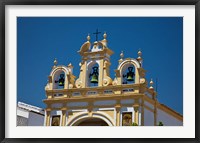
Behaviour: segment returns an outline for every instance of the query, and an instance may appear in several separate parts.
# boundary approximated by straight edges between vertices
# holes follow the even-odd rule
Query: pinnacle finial
[[[142,53],[140,49],[139,49],[138,53],[138,57],[137,59],[141,64],[142,60]]]
[[[153,85],[154,83],[152,78],[151,77],[150,85]]]
[[[55,68],[57,66],[57,62],[58,64],[56,57],[54,60],[54,66],[51,68]]]
[[[123,51],[121,51],[120,56],[120,60],[118,60],[119,64],[122,62],[123,62],[124,55]]]
[[[73,66],[70,62],[68,65],[69,68],[72,68]]]
[[[90,41],[90,34],[88,32],[87,40]]]
[[[105,31],[103,35],[104,39],[108,38],[107,37],[107,35]]]
[[[57,59],[55,57],[54,62],[55,67],[57,64]]]
[[[125,58],[124,57],[124,54],[122,50],[120,55],[121,59]]]
[[[141,50],[139,48],[138,55],[139,56],[143,55],[142,54]]]
[[[152,78],[151,77],[150,85],[149,89],[154,89],[153,86],[154,83]]]

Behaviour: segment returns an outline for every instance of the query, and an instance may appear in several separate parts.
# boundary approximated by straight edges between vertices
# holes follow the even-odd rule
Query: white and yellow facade
[[[54,61],[54,65],[50,73],[48,82],[45,88],[47,98],[43,101],[46,105],[45,114],[45,126],[118,126],[122,126],[135,124],[141,126],[155,126],[162,122],[166,126],[179,126],[183,125],[183,117],[179,114],[166,106],[157,102],[156,93],[153,87],[153,80],[150,81],[150,88],[148,85],[145,75],[145,71],[142,66],[142,55],[141,51],[138,52],[138,56],[136,59],[132,58],[124,58],[123,51],[120,55],[120,58],[118,62],[118,66],[115,70],[115,77],[113,80],[110,76],[110,58],[113,53],[113,51],[107,47],[106,33],[104,33],[103,40],[92,43],[90,41],[90,36],[87,37],[87,41],[83,44],[78,52],[82,58],[80,64],[80,72],[79,77],[76,78],[73,74],[73,67],[71,63],[67,66],[63,65],[57,65],[57,60]],[[98,66],[98,83],[95,85],[91,84],[91,80],[90,76],[94,66]],[[133,67],[134,75],[133,83],[124,82],[125,75],[129,67]],[[64,74],[64,84],[62,88],[59,88],[58,81],[60,74]]]

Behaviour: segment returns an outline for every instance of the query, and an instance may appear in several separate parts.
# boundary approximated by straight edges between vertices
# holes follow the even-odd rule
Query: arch
[[[91,117],[90,115],[89,117],[88,112],[83,112],[76,114],[73,118],[72,116],[72,120],[71,118],[67,125],[69,126],[73,126],[76,125],[82,121],[83,121],[89,118],[97,118],[102,120],[108,124],[108,126],[114,126],[115,124],[115,123],[110,116],[105,113],[101,112],[94,112]]]
[[[86,79],[86,86],[89,87],[94,86],[98,86],[99,83],[96,84],[98,85],[92,85],[90,82],[90,77],[89,76],[93,70],[92,68],[95,66],[96,66],[98,67],[98,73],[100,73],[99,69],[100,70],[99,66],[99,62],[97,61],[91,61],[87,64],[87,68]],[[99,76],[98,74],[98,78],[99,80]]]
[[[65,78],[64,84],[65,83],[63,88],[66,89],[68,86],[68,79],[67,75],[69,75],[69,71],[66,66],[58,66],[52,70],[50,74],[51,77],[52,75],[52,81],[53,83],[52,88],[55,89],[56,87],[54,81],[55,81],[55,77],[56,79],[60,73],[64,72]]]
[[[107,48],[107,46],[104,42],[100,41],[97,43],[101,46],[102,46],[103,49]]]
[[[125,72],[125,71],[129,66],[133,66],[134,67],[135,75],[135,79],[134,83],[138,83],[139,81],[139,74],[137,68],[140,68],[141,67],[138,61],[134,59],[127,59],[125,60],[121,63],[119,64],[118,69],[120,71],[121,79],[121,84],[123,83],[123,79],[122,75],[123,77],[123,72]]]
[[[140,68],[141,67],[138,61],[134,59],[127,59],[125,60],[119,64],[118,69],[119,70],[121,70],[125,64],[130,63],[128,64],[132,64],[136,67],[134,68]]]
[[[85,118],[81,120],[78,121],[80,122],[76,122],[73,126],[109,126],[105,121],[99,118],[93,117],[87,117],[89,118]]]
[[[59,70],[63,70],[67,76],[69,73],[69,71],[66,66],[58,66],[52,70],[50,74],[50,76],[54,77],[52,76]]]

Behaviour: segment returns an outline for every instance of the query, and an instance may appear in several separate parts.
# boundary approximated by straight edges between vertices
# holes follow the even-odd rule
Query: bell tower
[[[90,42],[90,35],[87,36],[87,41],[83,44],[78,52],[81,56],[80,69],[80,73],[77,79],[73,74],[73,66],[71,63],[67,65],[57,65],[57,60],[55,59],[52,69],[48,78],[48,82],[45,88],[47,98],[43,101],[46,105],[45,114],[45,125],[48,126],[147,126],[157,126],[159,122],[165,120],[164,125],[174,125],[170,122],[174,120],[175,125],[180,124],[182,125],[182,117],[168,108],[159,103],[156,96],[157,94],[153,86],[153,80],[151,79],[149,87],[145,76],[146,72],[142,67],[143,61],[142,53],[139,49],[137,58],[124,58],[124,51],[121,52],[117,67],[115,70],[115,76],[113,80],[110,77],[109,69],[111,64],[110,61],[110,57],[114,52],[108,48],[107,35],[105,32],[102,40],[98,40],[98,34],[101,33],[97,30],[94,34],[96,34],[96,39],[94,42]],[[169,124],[164,118],[172,116]]]
[[[110,77],[109,68],[111,63],[110,62],[110,57],[113,53],[113,51],[108,48],[107,45],[107,35],[105,32],[103,35],[103,40],[99,41],[98,40],[98,34],[100,34],[97,29],[96,33],[96,41],[93,43],[90,42],[90,38],[89,34],[87,37],[87,41],[82,45],[80,50],[78,52],[81,56],[82,58],[80,64],[79,63],[80,69],[80,74],[78,79],[76,80],[75,85],[78,88],[84,88],[96,86],[107,86],[111,84],[112,84],[112,80]]]

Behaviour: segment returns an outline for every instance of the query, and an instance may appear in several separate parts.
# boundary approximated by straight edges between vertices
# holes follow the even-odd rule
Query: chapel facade
[[[120,57],[118,61],[118,65],[114,71],[116,76],[113,80],[110,76],[110,64],[111,66],[110,58],[114,52],[108,47],[107,34],[103,33],[103,40],[91,42],[89,34],[87,37],[87,41],[83,44],[78,52],[81,56],[80,67],[80,72],[77,78],[73,75],[73,64],[66,65],[58,65],[56,58],[54,61],[54,65],[48,78],[48,82],[45,88],[47,98],[43,101],[46,105],[44,126],[49,126],[155,126],[159,125],[170,126],[183,126],[183,116],[163,104],[159,103],[156,97],[157,93],[154,89],[152,79],[148,82],[145,76],[146,72],[142,65],[143,63],[142,53],[139,49],[137,58],[124,58],[123,52],[121,52]]]

